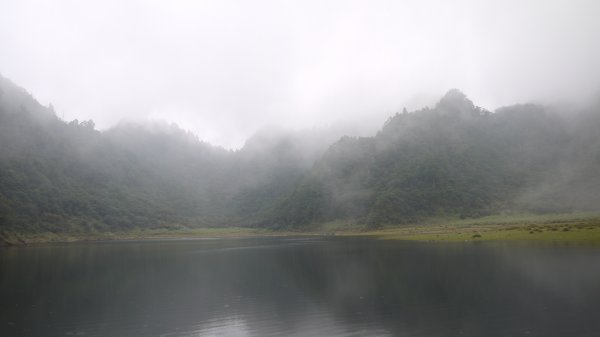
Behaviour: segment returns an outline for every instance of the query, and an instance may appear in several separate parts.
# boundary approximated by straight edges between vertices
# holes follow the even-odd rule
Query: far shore
[[[280,230],[244,227],[160,229],[141,229],[119,232],[64,233],[38,233],[30,234],[0,233],[0,245],[9,246],[17,246],[64,242],[149,240],[220,238],[233,238],[291,236],[360,236],[391,240],[435,242],[527,241],[565,242],[600,245],[600,213],[570,213],[566,214],[534,215],[529,214],[517,215],[499,215],[470,219],[446,218],[432,218],[418,223],[389,226],[373,229],[363,225],[340,222],[335,222],[310,226],[309,230]]]
[[[382,239],[434,242],[472,242],[509,241],[532,242],[563,242],[567,243],[600,245],[600,218],[575,218],[568,219],[519,222],[493,222],[455,223],[437,224],[425,226],[412,226],[384,229],[365,233],[365,235],[372,235]]]

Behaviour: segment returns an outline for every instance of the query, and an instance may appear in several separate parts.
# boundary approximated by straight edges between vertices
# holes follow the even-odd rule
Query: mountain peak
[[[464,93],[459,90],[454,88],[449,90],[440,100],[437,105],[438,107],[447,108],[458,108],[462,110],[461,108],[466,108],[471,109],[475,108],[473,103]]]

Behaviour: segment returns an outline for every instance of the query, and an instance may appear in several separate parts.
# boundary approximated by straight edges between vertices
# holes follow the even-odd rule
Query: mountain
[[[298,186],[276,208],[267,224],[277,227],[300,227],[315,223],[341,220],[377,226],[418,221],[431,216],[458,215],[462,217],[476,217],[488,214],[514,211],[547,212],[600,209],[600,104],[580,111],[556,111],[552,108],[531,104],[516,105],[502,108],[492,113],[476,106],[461,92],[455,89],[448,92],[435,107],[397,114],[390,118],[375,137],[359,138],[345,137],[333,144]]]
[[[23,89],[0,76],[0,233],[77,232],[114,231],[142,228],[166,228],[224,226],[262,226],[274,228],[298,228],[330,221],[345,221],[377,226],[418,221],[431,216],[456,215],[467,217],[510,211],[559,212],[600,208],[600,101],[585,108],[559,108],[528,104],[505,107],[492,112],[479,108],[458,90],[451,90],[433,107],[412,112],[404,111],[391,117],[374,137],[344,137],[343,127],[298,131],[263,129],[250,138],[241,150],[230,151],[199,140],[197,136],[173,124],[123,122],[106,131],[96,131],[93,121],[62,121],[51,106],[45,108]]]
[[[108,130],[101,132],[97,131],[92,121],[63,121],[57,117],[52,107],[44,107],[23,89],[15,85],[6,78],[0,77],[0,232],[27,232],[112,231],[136,228],[172,228],[181,227],[247,225],[256,222],[274,201],[290,192],[297,181],[334,140],[329,133],[320,130],[306,131],[263,130],[249,140],[242,150],[230,151],[200,141],[198,137],[172,124],[123,122]]]

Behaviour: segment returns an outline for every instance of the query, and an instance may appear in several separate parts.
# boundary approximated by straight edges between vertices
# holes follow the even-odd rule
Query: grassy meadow
[[[310,229],[296,231],[241,227],[207,228],[139,229],[117,232],[54,233],[50,232],[26,234],[0,233],[0,243],[6,245],[20,245],[55,242],[130,240],[218,238],[235,237],[296,236],[314,235],[319,236],[368,236],[382,239],[437,242],[494,241],[527,241],[566,242],[600,244],[600,212],[554,214],[538,215],[529,214],[513,215],[497,215],[471,219],[449,218],[431,218],[420,223],[391,226],[373,230],[363,225],[343,222],[334,222],[311,226]]]

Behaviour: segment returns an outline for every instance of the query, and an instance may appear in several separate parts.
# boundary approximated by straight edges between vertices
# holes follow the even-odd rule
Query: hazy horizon
[[[379,127],[387,117],[405,107],[412,110],[433,104],[449,89],[457,87],[478,105],[490,110],[513,103],[582,101],[600,93],[600,23],[595,17],[600,10],[600,3],[593,1],[499,1],[482,3],[477,1],[325,1],[282,2],[272,1],[245,2],[237,1],[98,1],[81,3],[76,1],[8,1],[0,3],[0,73],[26,89],[44,105],[53,104],[58,115],[66,120],[95,120],[98,129],[105,129],[123,120],[157,119],[175,123],[197,134],[200,139],[228,148],[239,148],[257,130],[270,126],[299,129],[328,126],[341,121],[356,125],[356,133],[367,132]]]

